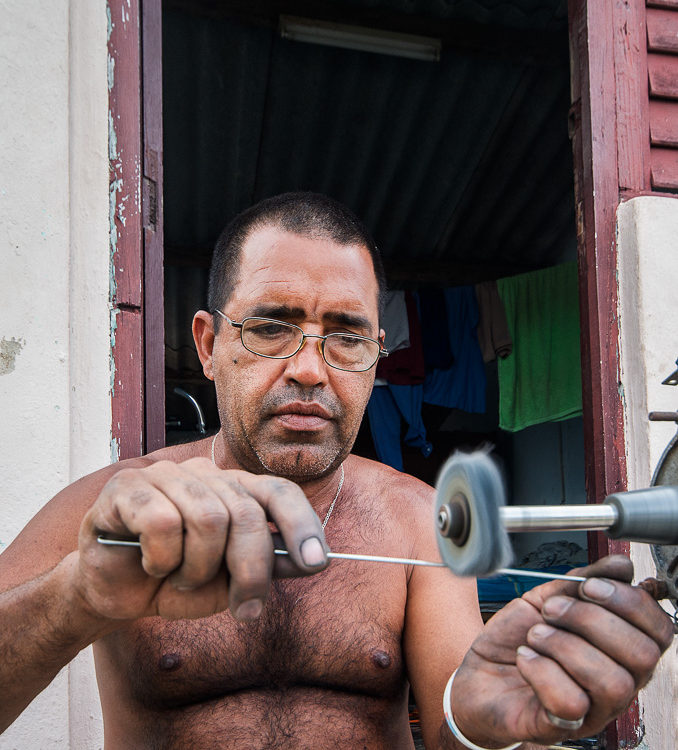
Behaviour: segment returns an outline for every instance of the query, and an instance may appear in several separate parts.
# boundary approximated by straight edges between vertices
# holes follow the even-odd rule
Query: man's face
[[[239,330],[222,320],[213,348],[213,372],[221,421],[227,449],[242,468],[259,473],[264,471],[302,481],[318,478],[335,469],[351,451],[373,383],[375,367],[366,372],[345,372],[327,366],[318,348],[318,339],[306,339],[300,352],[288,359],[269,359],[253,354],[242,346]],[[242,248],[239,282],[222,311],[237,323],[253,315],[295,323],[306,333],[323,335],[335,332],[350,332],[376,338],[384,334],[378,329],[377,284],[370,255],[364,247],[339,245],[328,239],[312,239],[269,226],[252,234]]]

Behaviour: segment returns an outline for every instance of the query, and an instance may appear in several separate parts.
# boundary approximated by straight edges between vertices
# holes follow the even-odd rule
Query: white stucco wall
[[[678,353],[676,281],[678,277],[678,198],[639,197],[621,205],[618,211],[618,229],[619,311],[622,363],[621,379],[624,399],[629,489],[647,487],[664,449],[677,430],[674,423],[650,423],[647,417],[649,411],[675,411],[678,407],[678,388],[660,384],[674,369]],[[678,638],[656,670],[654,681],[641,693],[641,715],[645,731],[641,746],[655,750],[675,750],[678,734]],[[648,545],[633,544],[632,551],[637,581],[654,574],[654,568]]]
[[[0,550],[8,545],[29,518],[60,488],[86,473],[110,462],[110,363],[107,110],[107,25],[105,0],[0,0],[0,256],[3,262],[0,277],[0,447],[3,480],[0,507]],[[0,749],[95,748],[102,746],[99,711],[89,652],[83,652],[0,738]]]

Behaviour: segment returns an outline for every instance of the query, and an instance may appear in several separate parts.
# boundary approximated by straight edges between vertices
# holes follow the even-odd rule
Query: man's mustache
[[[294,385],[290,385],[278,390],[267,392],[262,400],[262,411],[264,415],[269,415],[274,413],[282,407],[294,402],[317,403],[332,415],[333,419],[341,418],[344,411],[339,400],[320,387],[314,387],[307,388]]]

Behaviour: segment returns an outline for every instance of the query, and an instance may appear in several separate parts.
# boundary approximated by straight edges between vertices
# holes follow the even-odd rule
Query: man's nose
[[[311,336],[305,338],[299,351],[287,360],[287,366],[285,372],[286,377],[304,386],[312,386],[323,384],[327,381],[327,374],[328,366],[323,358],[321,348],[323,339]]]

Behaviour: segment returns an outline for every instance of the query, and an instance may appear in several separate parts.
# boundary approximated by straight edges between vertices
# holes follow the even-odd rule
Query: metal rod
[[[327,552],[328,559],[336,559],[371,562],[399,564],[406,565],[414,565],[428,567],[446,567],[444,563],[440,562],[434,562],[416,559],[382,556],[367,555],[351,553],[343,553]],[[274,554],[280,556],[285,556],[289,555],[288,550],[278,549],[274,549]]]
[[[495,574],[518,576],[551,580],[560,580],[582,582],[587,581],[586,577],[552,573],[543,571],[509,568],[502,568],[497,570]]]
[[[618,519],[618,511],[612,504],[601,504],[542,506],[504,506],[499,509],[501,522],[507,532],[511,533],[526,531],[559,531],[583,529],[588,530],[605,530],[614,525]]]
[[[102,545],[109,546],[132,547],[141,548],[141,543],[137,540],[127,540],[121,539],[109,538],[98,536],[97,538],[97,542]]]
[[[442,568],[448,567],[443,563],[417,559],[345,553],[330,552],[326,554],[329,559],[336,559],[395,564]],[[519,569],[505,568],[496,571],[494,575],[508,575],[553,580],[554,579],[583,582],[587,579],[582,577]],[[141,543],[135,540],[111,539],[100,536],[96,538],[101,545],[114,546],[132,547],[141,548]],[[280,556],[289,556],[289,551],[281,549],[274,549],[274,554]]]

